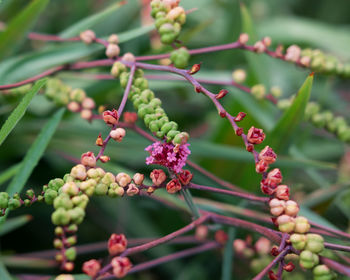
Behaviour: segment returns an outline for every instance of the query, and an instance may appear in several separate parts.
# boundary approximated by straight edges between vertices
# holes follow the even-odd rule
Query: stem
[[[320,258],[321,262],[328,266],[330,268],[342,274],[350,277],[350,267],[348,266],[343,265],[333,260],[321,256]]]
[[[348,252],[350,252],[350,246],[341,245],[325,242],[324,243],[325,248],[327,248],[333,250]]]
[[[288,246],[268,265],[256,276],[252,279],[255,280],[259,280],[263,279],[263,278],[272,268],[273,267],[279,262],[288,254],[290,250],[290,246]]]
[[[200,215],[199,211],[197,207],[193,201],[192,196],[189,190],[187,189],[183,189],[180,191],[183,196],[186,203],[190,209],[192,213],[193,217],[194,218],[198,219],[200,216]]]
[[[213,192],[225,194],[242,198],[252,201],[265,202],[265,203],[270,199],[267,197],[259,197],[251,194],[247,194],[233,191],[216,188],[207,186],[191,183],[186,187],[193,189],[194,189]]]

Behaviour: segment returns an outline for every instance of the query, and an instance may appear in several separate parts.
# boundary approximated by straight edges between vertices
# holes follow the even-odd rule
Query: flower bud
[[[277,198],[283,200],[289,200],[289,187],[286,185],[278,185],[276,189],[274,191],[276,199]]]
[[[91,44],[96,38],[96,37],[95,33],[91,30],[86,30],[80,33],[80,39],[86,44]]]
[[[102,163],[106,163],[106,162],[110,161],[110,157],[106,155],[101,155],[103,156],[99,156],[101,157],[99,158]]]
[[[199,225],[198,227],[197,225],[195,232],[195,236],[197,239],[202,241],[206,239],[208,235],[208,227],[204,225]]]
[[[267,36],[268,37],[264,37],[262,40],[262,41],[266,47],[269,47],[270,46],[272,41],[271,42],[271,38]]]
[[[278,225],[279,230],[282,232],[289,233],[293,231],[295,226],[295,223],[293,218],[287,215],[282,215],[277,218],[276,222]]]
[[[127,194],[129,196],[133,196],[139,194],[140,190],[139,189],[135,184],[131,183],[128,185]]]
[[[235,253],[240,254],[242,254],[247,247],[247,245],[245,241],[241,239],[238,239],[234,240],[233,244],[233,248],[235,252]]]
[[[306,247],[305,249],[317,254],[321,252],[324,248],[324,240],[322,236],[317,234],[307,234],[306,237],[307,238]]]
[[[53,204],[55,209],[63,208],[66,209],[71,209],[73,206],[73,204],[68,194],[64,193],[62,193],[54,199],[54,204]]]
[[[134,112],[125,112],[123,115],[124,121],[127,123],[132,123],[132,124],[136,122],[137,120],[137,114]]]
[[[70,248],[68,248],[65,252],[65,254],[66,258],[70,261],[74,261],[76,257],[76,249],[72,247]]]
[[[118,44],[119,42],[119,38],[117,34],[111,34],[108,38],[108,42],[111,44]]]
[[[64,232],[62,227],[57,226],[56,228],[55,226],[55,234],[56,236],[60,236],[63,235]]]
[[[108,110],[103,112],[103,119],[107,125],[115,125],[117,124],[119,119],[118,112],[114,109],[111,111]]]
[[[126,134],[125,129],[121,128],[116,128],[115,130],[111,130],[110,133],[111,139],[112,137],[115,141],[120,142],[121,142],[125,135]]]
[[[269,164],[271,164],[275,162],[277,157],[273,150],[273,149],[268,146],[266,146],[259,154],[259,159],[264,161]]]
[[[122,187],[126,187],[130,182],[131,184],[131,177],[127,174],[123,172],[117,174],[116,179],[117,183]]]
[[[285,58],[285,60],[293,62],[295,62],[300,58],[301,50],[299,46],[295,45],[291,45],[291,46],[287,48]]]
[[[189,72],[190,75],[194,75],[195,74],[199,71],[201,67],[201,63],[197,64],[194,64],[191,68]]]
[[[91,110],[89,109],[83,109],[80,113],[81,118],[89,121],[92,119],[93,114]]]
[[[254,85],[251,89],[251,94],[256,98],[260,100],[264,98],[266,94],[266,90],[265,86],[261,84],[256,84],[258,85]]]
[[[302,234],[295,234],[297,233],[290,235],[290,242],[291,242],[293,247],[297,250],[303,250],[305,248],[306,242],[306,235]]]
[[[58,191],[64,184],[64,180],[60,178],[56,178],[51,180],[50,180],[48,184],[48,187],[51,189]]]
[[[82,208],[78,207],[75,207],[75,208],[68,210],[69,216],[70,214],[71,222],[77,224],[83,223],[82,222],[85,216],[85,212]]]
[[[0,195],[0,208],[4,208],[3,209],[8,207],[9,196],[8,193],[4,192],[1,192]]]
[[[72,275],[68,274],[62,274],[58,275],[55,279],[56,280],[74,280],[74,277]]]
[[[266,51],[266,47],[264,43],[261,41],[257,41],[254,45],[253,47],[255,52],[258,53],[262,53]]]
[[[103,147],[103,139],[101,135],[101,134],[100,132],[97,138],[95,143],[96,145],[101,147],[102,145]]]
[[[48,189],[45,191],[44,198],[46,203],[49,204],[53,204],[54,199],[56,198],[58,194],[57,191],[56,191],[52,189]]]
[[[258,173],[262,173],[266,172],[268,168],[268,164],[263,160],[261,160],[257,163],[256,164],[256,172]]]
[[[69,95],[70,95],[70,99],[74,102],[81,103],[86,97],[86,92],[82,89],[78,89],[80,88],[76,89],[75,89],[71,91]],[[81,106],[78,103],[79,107]]]
[[[264,237],[260,237],[257,241],[254,246],[257,252],[261,255],[267,255],[270,251],[271,247],[271,243],[268,239]]]
[[[189,134],[186,132],[182,132],[177,134],[176,134],[174,138],[173,139],[173,144],[178,145],[182,145],[186,143],[187,143],[187,142],[189,138]],[[167,136],[168,137],[169,137],[168,133]]]
[[[116,255],[121,253],[125,251],[127,247],[127,240],[124,234],[115,234],[113,233],[110,237],[108,241],[108,250],[110,255]]]
[[[100,271],[101,267],[100,263],[95,259],[92,259],[88,261],[83,263],[82,270],[84,273],[91,277],[95,277],[99,271]]]
[[[272,280],[278,280],[278,276],[271,270],[269,270],[268,275],[269,279]]]
[[[167,192],[171,194],[173,194],[181,190],[182,188],[181,184],[180,184],[179,180],[175,179],[173,179],[167,183],[166,188]]]
[[[234,71],[233,70],[232,75],[233,81],[239,84],[243,83],[246,79],[246,72],[242,69],[238,69]]]
[[[245,118],[246,114],[247,113],[241,112],[240,111],[234,119],[235,122],[239,122],[243,120]],[[241,132],[240,136],[242,134]]]
[[[241,33],[239,37],[238,41],[241,45],[245,45],[248,41],[249,39],[249,35],[246,33]]]
[[[132,53],[128,52],[123,55],[121,60],[123,61],[132,63],[136,61],[135,57]]]
[[[113,268],[113,273],[116,278],[123,278],[130,270],[132,266],[131,262],[130,261],[127,257],[116,257],[111,260],[111,264]]]
[[[150,177],[152,181],[155,186],[159,186],[165,181],[167,177],[164,171],[160,169],[155,169],[150,173]]]
[[[137,173],[133,176],[133,180],[136,185],[141,185],[143,183],[144,179],[144,175],[139,173]]]
[[[72,262],[66,262],[63,266],[63,270],[68,271],[72,271],[74,268],[74,263]]]
[[[8,202],[8,207],[10,210],[14,210],[20,207],[21,205],[21,203],[19,199],[14,198],[10,198]],[[52,190],[49,190],[56,193],[57,196],[57,192],[56,192]],[[52,200],[53,202],[53,199]]]
[[[84,109],[88,109],[91,110],[95,108],[95,102],[92,98],[86,97],[82,102],[82,106]]]
[[[281,173],[279,169],[277,168],[274,169],[268,173],[267,177],[265,181],[267,185],[274,188],[281,183],[283,178]]]
[[[274,198],[269,202],[270,210],[271,214],[275,216],[279,216],[284,212],[285,208],[285,201],[277,199],[278,198]]]
[[[308,67],[310,66],[311,58],[312,57],[307,56],[303,56],[300,58],[300,62],[303,66]]]
[[[124,188],[120,187],[118,187],[114,190],[116,195],[120,197],[123,196],[125,191],[124,192]]]
[[[217,242],[223,245],[225,245],[228,240],[228,236],[226,232],[222,230],[217,230],[215,233],[215,237],[214,237]]]
[[[193,174],[188,170],[182,170],[182,172],[178,174],[177,175],[178,179],[180,180],[181,184],[185,186],[189,184],[193,177]]]
[[[108,44],[108,45],[105,52],[106,56],[110,58],[113,58],[119,55],[120,53],[120,49],[118,45],[116,44]]]
[[[85,166],[91,167],[95,167],[96,165],[96,160],[95,156],[93,152],[89,151],[90,152],[87,152],[83,154],[82,153],[81,160],[81,164]]]
[[[330,280],[335,279],[335,278],[332,272],[327,266],[323,264],[324,265],[317,265],[313,270],[314,279],[317,280]]]
[[[106,194],[108,190],[108,185],[102,183],[98,183],[100,184],[97,184],[94,190],[94,194],[101,196],[102,195],[106,195]]]
[[[80,194],[82,195],[75,196],[71,199],[74,205],[75,206],[79,207],[83,209],[85,209],[89,201],[89,197],[85,194]]]
[[[247,135],[247,139],[249,143],[255,144],[259,144],[263,142],[265,138],[265,134],[264,134],[262,129],[255,128],[253,125],[249,130]]]
[[[57,238],[55,239],[54,240],[53,244],[55,249],[61,249],[63,246],[63,244],[62,240],[61,240]]]
[[[70,110],[72,112],[79,112],[80,110],[80,104],[78,102],[74,101],[71,101],[73,102],[68,103],[67,107],[69,111]]]
[[[101,180],[101,183],[108,185],[113,184],[111,183],[115,183],[115,176],[110,172],[109,172],[105,173],[105,174]]]
[[[290,262],[282,267],[284,268],[283,269],[288,272],[292,272],[295,268],[295,265],[291,262]]]
[[[67,211],[63,208],[58,208],[57,210],[53,212],[51,216],[52,222],[55,225],[67,225],[70,221],[70,217]]]
[[[310,225],[307,218],[300,216],[299,216],[295,218],[295,227],[294,231],[297,233],[305,233],[309,231],[310,229]]]
[[[292,200],[288,200],[286,203],[285,212],[285,214],[293,217],[297,215],[299,211],[299,207],[297,203],[296,202]]]
[[[306,269],[310,269],[319,263],[319,259],[318,255],[311,252],[312,251],[305,250],[301,252],[300,255],[299,261],[300,265],[301,266]]]
[[[114,63],[111,69],[111,75],[115,77],[116,78],[122,73],[126,71],[127,70],[126,66],[122,63],[118,61]]]
[[[67,182],[69,183],[65,183],[62,188],[62,192],[67,194],[71,196],[77,195],[79,193],[79,189],[76,184],[77,183],[71,182]]]
[[[75,166],[71,169],[70,175],[76,179],[80,180],[82,181],[86,179],[87,174],[85,166],[83,164],[79,164]],[[88,153],[84,154],[85,155]]]

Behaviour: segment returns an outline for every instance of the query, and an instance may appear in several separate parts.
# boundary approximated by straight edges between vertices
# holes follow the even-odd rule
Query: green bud
[[[48,186],[49,188],[54,190],[57,191],[64,185],[65,181],[63,179],[59,178],[55,178],[55,179],[50,180],[48,184]],[[69,176],[69,174],[65,174],[68,176]]]
[[[61,189],[62,192],[68,194],[70,196],[74,196],[78,194],[79,193],[79,189],[76,183],[74,182],[67,182],[69,183],[65,183]]]
[[[74,90],[70,92],[70,98],[72,101],[76,101],[76,102],[80,103],[86,98],[86,94],[84,90],[80,89],[74,89]]]
[[[251,89],[251,93],[254,97],[258,99],[262,99],[264,98],[266,93],[266,89],[264,85],[260,84],[258,84],[254,86]]]
[[[75,224],[72,224],[68,226],[67,230],[69,233],[73,233],[77,232],[78,228],[79,227]]]
[[[92,196],[93,195],[95,191],[95,187],[89,187],[89,188],[85,190],[85,194],[89,196]]]
[[[308,250],[314,253],[320,253],[324,248],[324,240],[322,236],[317,234],[307,234],[306,237],[307,237],[306,250]]]
[[[65,183],[69,182],[73,182],[74,181],[74,177],[73,177],[69,174],[65,174],[63,178],[64,182]]]
[[[166,23],[162,24],[159,28],[159,30],[158,30],[161,36],[164,35],[169,34],[173,34],[175,32],[174,27],[174,25],[170,23]]]
[[[149,125],[149,128],[151,132],[156,133],[160,128],[159,121],[151,121]]]
[[[155,20],[155,25],[157,29],[160,29],[161,26],[168,23],[169,24],[173,23],[171,22],[173,21],[164,17],[160,17]],[[159,12],[158,14],[160,14]]]
[[[126,88],[128,80],[129,80],[130,73],[128,72],[122,72],[120,75],[120,81],[121,87]]]
[[[110,185],[110,184],[115,182],[115,177],[111,172],[107,172],[104,176],[101,181],[101,183],[108,185]]]
[[[173,33],[168,33],[161,35],[161,42],[164,44],[169,44],[173,43],[176,38],[177,38],[177,34]]]
[[[276,98],[280,98],[282,96],[282,92],[281,88],[277,86],[272,86],[274,87],[271,87],[270,91],[272,95]]]
[[[136,78],[134,81],[133,85],[134,83],[134,85],[142,90],[148,89],[148,80],[144,78]]]
[[[162,131],[158,131],[157,133],[156,131],[156,135],[157,137],[162,139],[165,135],[166,134]]]
[[[161,100],[159,98],[156,98],[152,99],[149,103],[149,105],[153,107],[154,108],[160,107],[162,104]]]
[[[33,190],[34,189],[28,189],[26,192],[27,197],[31,199],[33,198],[35,194]]]
[[[85,209],[89,201],[89,197],[85,194],[81,194],[83,195],[75,196],[72,198],[72,203],[73,201],[74,206],[81,207],[79,208]]]
[[[116,194],[115,189],[109,189],[108,192],[108,196],[112,198],[117,197],[117,192]]]
[[[116,78],[122,73],[127,71],[127,70],[126,66],[122,63],[118,61],[114,63],[111,69],[111,75],[115,77]]]
[[[58,208],[57,210],[53,212],[51,217],[53,225],[65,225],[69,224],[70,220],[70,216],[68,212],[63,208]]]
[[[150,106],[149,105],[146,105],[142,106],[141,108],[141,105],[138,109],[138,116],[143,119],[146,114],[152,114],[154,113],[154,109]]]
[[[73,204],[68,194],[64,193],[62,193],[54,199],[54,208],[56,209],[61,208],[65,209],[69,209],[73,208]]]
[[[348,142],[350,141],[350,129],[349,127],[345,127],[347,128],[338,133],[338,136],[341,141]]]
[[[317,113],[318,114],[314,114],[311,119],[313,124],[318,127],[324,127],[326,125],[326,121],[323,114]]]
[[[31,200],[27,199],[25,199],[24,202],[24,206],[29,207],[31,204]]]
[[[132,85],[130,90],[129,97],[132,101],[134,101],[133,98],[133,97],[138,96],[141,94],[141,90],[138,88]]]
[[[94,187],[95,187],[97,183],[95,179],[89,179],[85,181],[80,183],[80,190],[85,191],[89,188]],[[94,178],[98,178],[98,176],[97,176]],[[96,173],[97,175],[97,170]]]
[[[165,133],[165,134],[172,130],[176,130],[178,127],[177,123],[172,121],[170,122],[168,122],[164,124],[161,128],[161,131]]]
[[[324,58],[320,56],[316,56],[311,59],[311,63],[310,66],[312,70],[319,71],[323,70],[325,63],[325,62]]]
[[[53,244],[55,249],[61,249],[63,247],[63,243],[60,239],[56,238],[56,240],[55,238]]]
[[[78,207],[75,207],[75,208],[68,210],[68,212],[70,216],[72,223],[79,224],[82,222],[85,216],[85,212],[82,208]]]
[[[180,131],[175,130],[171,130],[167,133],[166,137],[167,135],[167,142],[169,142],[173,140],[175,136],[176,137],[180,132]]]
[[[291,106],[292,102],[290,99],[282,99],[277,102],[277,107],[281,110],[286,110]]]
[[[336,278],[333,272],[325,265],[317,265],[313,270],[314,280],[331,280]]]
[[[118,183],[114,182],[115,183],[112,183],[109,185],[109,189],[113,189],[113,190],[119,187]]]
[[[157,118],[155,114],[146,114],[144,117],[144,122],[147,127],[149,126],[150,122],[158,120],[157,119]]]
[[[290,236],[290,240],[291,242],[293,247],[297,250],[303,250],[305,248],[306,242],[306,235],[302,234],[293,234]]]
[[[55,199],[58,195],[57,191],[52,189],[48,189],[45,191],[44,198],[46,203],[49,204],[53,204],[53,203]]]
[[[310,120],[311,119],[313,115],[317,114],[319,112],[320,108],[319,104],[318,104],[314,102],[311,102],[307,103],[305,110],[305,118],[306,120]]]
[[[108,185],[100,183],[95,187],[95,192],[93,192],[97,195],[106,195],[106,194],[108,190]]]
[[[44,198],[42,195],[38,195],[37,197],[37,201],[40,202],[41,202],[45,199]]]
[[[188,51],[185,47],[182,47],[178,49],[171,52],[170,59],[174,66],[178,68],[184,68],[188,66],[188,62],[190,57],[190,55]]]
[[[160,118],[159,121],[160,126],[163,127],[164,124],[169,122],[169,118],[166,116],[164,116]]]
[[[21,203],[19,199],[11,198],[10,198],[8,202],[8,207],[10,210],[14,210],[20,207],[21,205]]]
[[[317,254],[312,253],[311,251],[305,250],[300,253],[300,257],[299,261],[300,265],[306,269],[310,269],[319,263],[319,259]]]
[[[140,94],[136,94],[132,96],[131,99],[133,103],[138,100],[142,100],[140,98]]]
[[[6,195],[0,195],[0,208],[4,208],[3,209],[8,207],[9,197],[8,199],[8,195],[6,192]]]
[[[20,200],[21,199],[19,194],[17,193],[16,192],[13,196],[14,199],[16,199]],[[1,194],[0,196],[2,196]],[[8,195],[7,196],[8,198]]]
[[[175,144],[179,144],[181,145],[187,143],[187,142],[189,138],[189,134],[185,132],[182,132],[178,134],[174,137],[173,142]]]
[[[64,232],[62,227],[58,226],[56,227],[55,228],[55,235],[57,236],[61,236]]]
[[[67,260],[72,261],[74,261],[76,257],[76,249],[73,247],[69,248],[65,251],[65,255],[67,259]]]
[[[77,239],[76,236],[71,236],[66,239],[67,243],[71,246],[75,245],[77,243]]]
[[[136,98],[133,102],[134,108],[137,109],[138,109],[141,104],[143,104],[143,102],[141,98]]]

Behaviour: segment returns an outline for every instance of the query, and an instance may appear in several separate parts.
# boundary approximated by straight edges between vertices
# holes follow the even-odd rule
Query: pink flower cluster
[[[182,169],[185,166],[188,155],[192,152],[188,149],[189,144],[183,144],[175,148],[174,144],[162,142],[159,141],[154,143],[146,148],[145,150],[149,152],[150,156],[146,158],[146,164],[148,165],[152,164],[156,164],[164,166],[170,169],[176,173],[180,173]]]

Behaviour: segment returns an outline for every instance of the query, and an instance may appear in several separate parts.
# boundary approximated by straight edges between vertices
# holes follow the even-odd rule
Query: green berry
[[[75,207],[75,208],[68,210],[69,215],[71,219],[72,223],[79,224],[82,222],[85,216],[85,212],[82,208],[78,207]]]
[[[149,128],[151,132],[156,133],[160,128],[159,121],[151,121],[149,125]]]
[[[311,251],[305,250],[300,253],[300,257],[299,259],[300,265],[306,269],[310,269],[319,263],[319,259],[317,254],[312,253]]]
[[[73,247],[69,248],[65,251],[65,255],[67,259],[67,260],[72,261],[74,261],[76,257],[76,249]]]
[[[324,248],[324,240],[322,236],[317,234],[307,234],[306,236],[307,238],[306,247],[305,249],[310,251],[313,253],[320,253]]]
[[[100,183],[96,185],[95,189],[94,194],[99,195],[106,195],[106,194],[108,190],[108,185]]]
[[[54,225],[65,225],[69,224],[70,220],[70,216],[68,212],[63,208],[58,208],[57,210],[53,212],[51,218]]]
[[[80,89],[74,89],[74,90],[70,92],[70,98],[72,101],[76,101],[76,102],[80,103],[86,98],[86,94],[84,90]]]
[[[49,204],[53,204],[53,203],[55,199],[58,195],[57,191],[52,189],[48,189],[45,191],[44,198],[46,203]]]
[[[73,204],[68,194],[64,193],[62,193],[54,199],[54,208],[56,209],[60,208],[65,209],[69,209],[73,208]]]
[[[167,142],[169,142],[173,140],[175,136],[176,137],[180,132],[180,131],[175,130],[171,130],[166,134],[167,138]]]
[[[190,57],[190,55],[188,51],[185,47],[182,47],[178,49],[173,51],[171,54],[170,59],[174,66],[178,68],[184,68],[188,66],[188,62]]]
[[[63,186],[65,182],[64,180],[60,178],[55,178],[57,179],[53,179],[49,181],[48,186],[49,188],[54,190],[57,191]],[[69,174],[67,174],[65,175],[69,176]]]
[[[11,198],[10,198],[8,202],[8,207],[10,210],[14,210],[20,207],[21,205],[21,203],[19,199]]]
[[[134,83],[134,85],[142,90],[148,89],[148,80],[144,78],[136,78],[134,81],[133,85]]]

